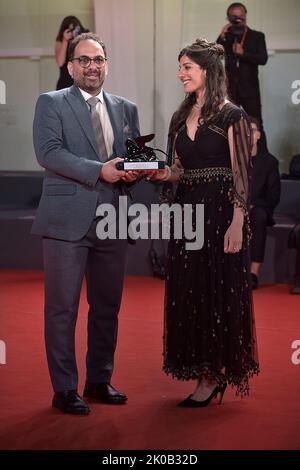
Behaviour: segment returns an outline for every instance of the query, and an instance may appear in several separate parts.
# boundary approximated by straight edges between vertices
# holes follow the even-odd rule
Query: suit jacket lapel
[[[94,159],[100,160],[99,159],[98,149],[92,125],[90,113],[87,105],[80,91],[77,87],[73,85],[69,88],[69,92],[64,96],[73,110],[76,117],[80,125],[85,133],[87,138],[92,146],[95,152],[97,158]]]
[[[122,156],[120,152],[122,152],[123,144],[123,131],[122,133],[123,127],[123,103],[117,100],[114,96],[104,92],[103,94],[107,109],[108,113],[111,123],[114,135],[114,140],[113,151],[116,156]]]

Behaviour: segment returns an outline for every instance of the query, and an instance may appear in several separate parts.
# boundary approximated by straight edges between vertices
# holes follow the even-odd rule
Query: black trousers
[[[54,391],[78,389],[78,377],[75,352],[75,330],[82,283],[85,275],[87,286],[87,298],[89,306],[88,319],[88,334],[86,364],[87,374],[86,378],[89,383],[109,382],[112,374],[116,344],[118,324],[118,314],[121,301],[127,248],[128,244],[127,240],[98,240],[96,233],[97,220],[95,219],[85,237],[78,241],[67,241],[48,238],[44,238],[43,243],[45,283],[45,336],[48,365]]]
[[[250,224],[252,233],[250,255],[251,253],[251,262],[255,262],[262,263],[264,259],[265,248],[267,231],[268,221],[268,215],[267,210],[263,207],[256,206],[258,207],[253,207],[250,211]]]

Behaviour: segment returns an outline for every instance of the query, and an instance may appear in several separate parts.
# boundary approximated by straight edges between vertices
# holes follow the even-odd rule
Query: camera
[[[229,28],[228,32],[234,36],[236,38],[238,38],[242,36],[245,30],[245,28],[244,19],[240,17],[235,15],[231,15],[228,19],[232,26]]]
[[[88,30],[83,28],[79,25],[78,25],[74,27],[73,26],[72,24],[70,28],[70,30],[73,34],[73,38],[74,38],[80,34],[88,32]]]

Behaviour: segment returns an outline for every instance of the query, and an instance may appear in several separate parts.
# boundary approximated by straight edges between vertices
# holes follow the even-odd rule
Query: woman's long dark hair
[[[59,29],[58,36],[57,34],[56,41],[62,42],[63,38],[63,35],[64,31],[70,27],[70,25],[73,25],[73,29],[74,28],[79,25],[82,31],[85,30],[80,21],[77,17],[73,16],[68,16],[64,18]]]
[[[224,55],[224,47],[214,42],[210,43],[204,39],[200,38],[190,45],[183,48],[179,53],[178,60],[184,55],[188,57],[206,71],[204,104],[201,109],[201,119],[207,124],[213,122],[216,118],[220,111],[220,106],[227,97],[227,89],[225,69],[221,60]],[[174,135],[186,120],[193,106],[196,102],[196,94],[194,92],[187,95],[185,99],[173,116],[171,122],[169,136]]]

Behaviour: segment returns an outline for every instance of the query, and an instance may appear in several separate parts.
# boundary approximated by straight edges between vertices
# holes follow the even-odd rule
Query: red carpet
[[[178,449],[300,449],[300,365],[294,365],[291,361],[292,350],[291,345],[294,340],[300,340],[300,296],[290,296],[288,285],[262,286],[254,295],[261,373],[251,381],[251,396],[244,399],[236,398],[232,390],[226,391],[222,406],[214,404],[205,409],[184,409],[176,407],[176,403],[192,391],[194,384],[175,381],[161,373],[162,348],[163,300],[164,282],[153,278],[129,277],[126,281],[120,318],[119,339],[113,384],[129,396],[129,403],[121,407],[92,403],[90,416],[72,416],[64,415],[50,407],[52,395],[45,358],[43,335],[43,281],[41,272],[0,271],[0,339],[6,343],[6,364],[0,364],[0,449]],[[82,299],[77,327],[77,353],[80,376],[80,393],[84,384],[86,337],[86,302]]]

